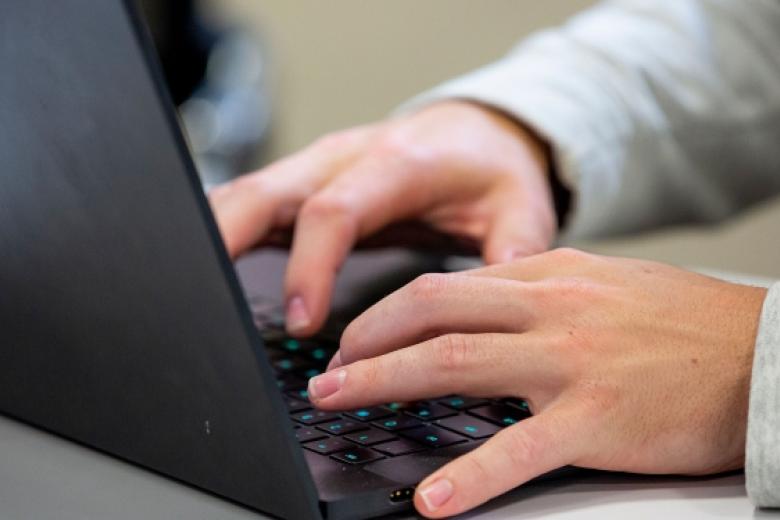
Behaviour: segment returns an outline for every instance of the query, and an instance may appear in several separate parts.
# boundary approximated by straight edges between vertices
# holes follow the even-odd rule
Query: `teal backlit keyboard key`
[[[369,446],[386,442],[397,439],[395,435],[387,431],[372,428],[372,429],[355,432],[345,436],[347,440],[351,441],[364,446]]]
[[[353,448],[345,451],[337,453],[331,456],[335,460],[349,464],[363,464],[383,458],[383,456],[379,453],[366,448]]]
[[[501,427],[469,415],[460,415],[443,419],[436,422],[435,424],[442,427],[466,436],[473,439],[481,439],[489,437],[501,430]]]
[[[466,442],[465,438],[447,430],[434,426],[426,425],[426,426],[403,431],[398,434],[431,448],[439,448],[464,442]]]
[[[304,448],[324,455],[328,455],[355,447],[354,444],[348,442],[340,438],[329,438],[325,439],[314,441],[303,444]]]

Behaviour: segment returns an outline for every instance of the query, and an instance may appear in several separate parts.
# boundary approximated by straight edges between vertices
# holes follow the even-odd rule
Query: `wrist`
[[[509,133],[522,143],[523,148],[527,150],[531,161],[547,181],[558,230],[562,229],[566,225],[572,203],[572,191],[564,185],[558,173],[551,144],[525,122],[500,108],[469,100],[450,100],[442,103],[466,106],[473,110],[475,109],[485,114],[497,125],[503,130]]]

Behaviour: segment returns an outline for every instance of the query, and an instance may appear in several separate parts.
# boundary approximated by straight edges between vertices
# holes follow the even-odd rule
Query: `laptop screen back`
[[[149,66],[149,46],[128,6],[120,0],[4,0],[0,5],[0,411],[233,499],[280,516],[301,518],[317,516],[315,494],[301,455],[290,438],[271,372],[262,358],[231,267],[223,251],[156,69]]]

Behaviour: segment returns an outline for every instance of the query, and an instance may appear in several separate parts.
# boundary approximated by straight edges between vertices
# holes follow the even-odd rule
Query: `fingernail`
[[[345,369],[332,372],[328,372],[310,379],[308,386],[308,393],[310,400],[321,400],[334,394],[342,388],[347,374]]]
[[[303,329],[309,326],[311,322],[303,300],[299,295],[291,299],[287,305],[286,320],[286,326],[289,332],[294,332]]]
[[[343,365],[342,364],[340,350],[337,350],[335,354],[333,356],[328,365],[326,370],[329,371],[339,367]]]
[[[454,488],[449,479],[441,478],[426,486],[418,491],[426,507],[429,511],[434,511],[438,509],[446,503],[450,499],[453,494]]]

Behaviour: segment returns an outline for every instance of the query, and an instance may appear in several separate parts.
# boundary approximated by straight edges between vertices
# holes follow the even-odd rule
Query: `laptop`
[[[263,252],[239,262],[243,286],[224,249],[179,126],[142,20],[129,0],[4,0],[0,7],[0,411],[6,415],[273,516],[292,519],[366,518],[410,509],[415,484],[434,469],[479,445],[495,432],[530,415],[524,401],[444,396],[435,400],[329,413],[312,409],[305,394],[307,379],[321,371],[337,346],[344,315],[355,314],[365,303],[413,275],[411,258],[402,254],[351,260],[337,292],[337,316],[315,337],[301,341],[286,336],[278,303],[285,258],[281,253]]]

